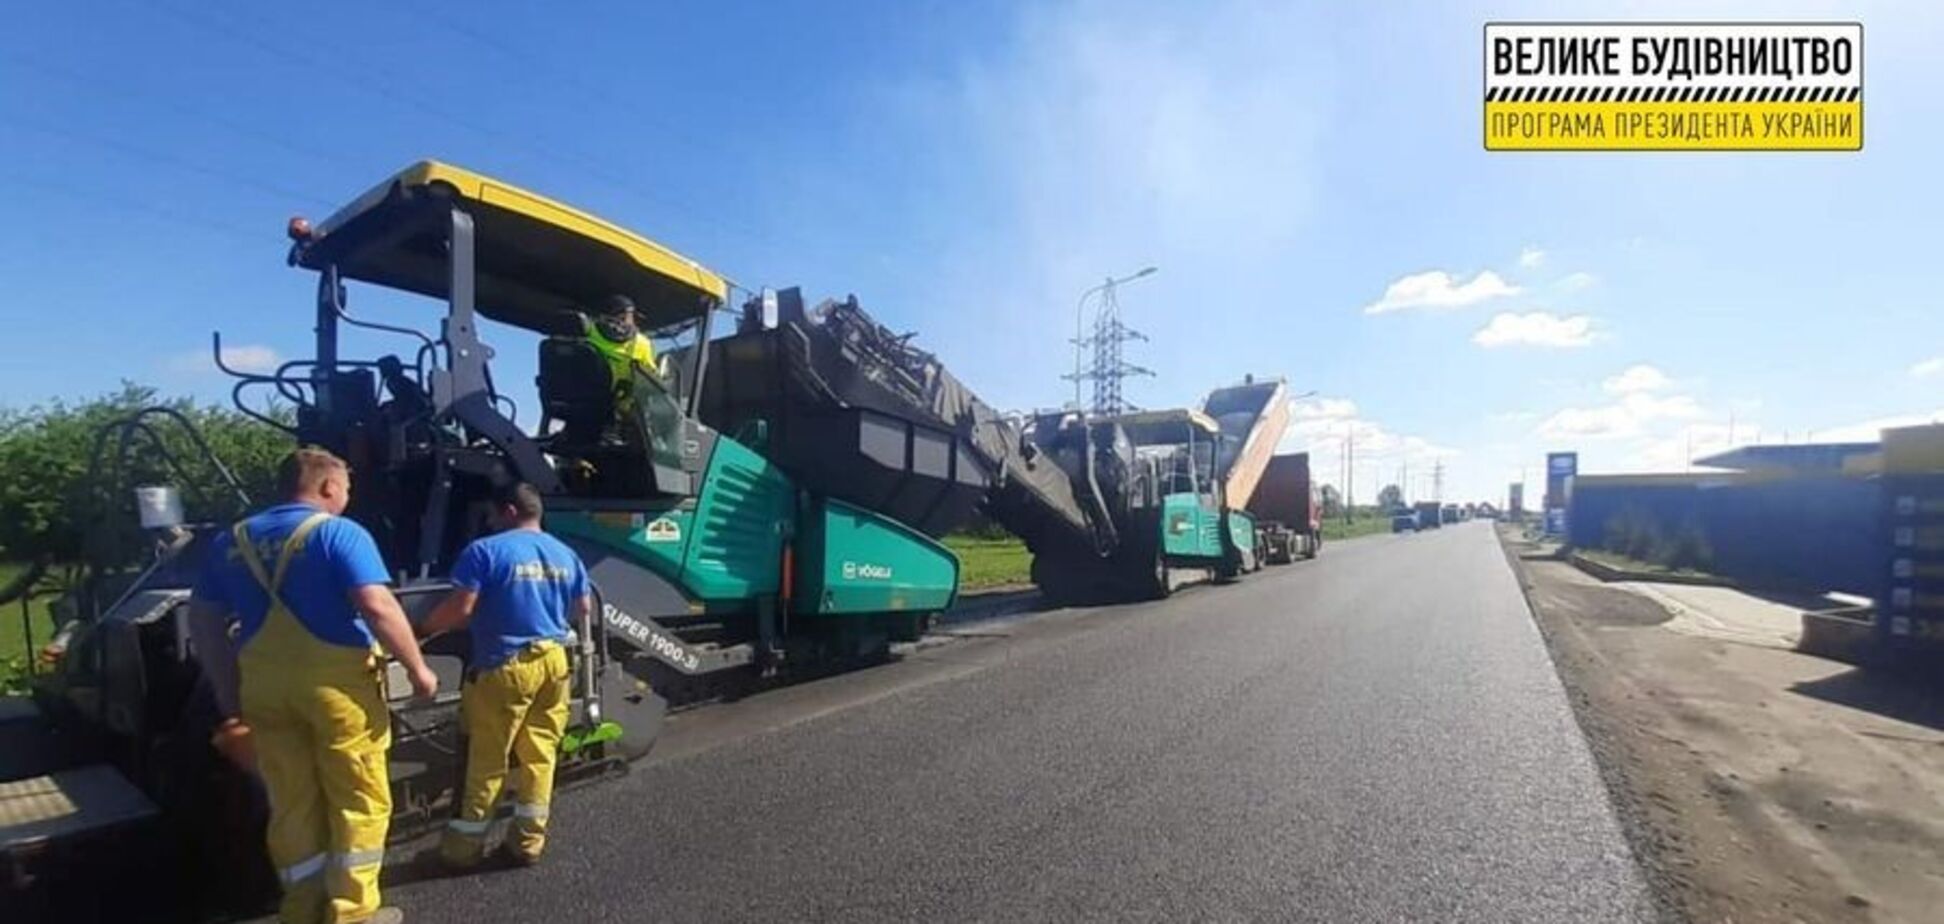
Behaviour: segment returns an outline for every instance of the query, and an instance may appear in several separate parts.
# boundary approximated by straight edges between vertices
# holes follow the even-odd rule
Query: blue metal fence
[[[1808,588],[1873,596],[1880,590],[1883,557],[1882,498],[1878,480],[1820,475],[1780,478],[1728,475],[1679,480],[1612,480],[1582,476],[1573,487],[1569,525],[1572,546],[1588,548],[1606,547],[1612,523],[1648,523],[1670,541],[1684,532],[1698,532],[1713,557],[1706,570],[1753,585]]]

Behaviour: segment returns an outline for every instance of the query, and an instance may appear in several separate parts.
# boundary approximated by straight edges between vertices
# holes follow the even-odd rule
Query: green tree
[[[1319,488],[1321,515],[1327,518],[1333,518],[1341,516],[1343,512],[1343,500],[1340,490],[1333,485],[1323,484]]]
[[[1404,506],[1404,497],[1402,489],[1397,484],[1385,485],[1377,494],[1377,504],[1380,509],[1387,511],[1399,509]]]
[[[186,398],[163,399],[153,387],[124,382],[119,390],[77,403],[57,401],[24,409],[0,410],[0,557],[19,560],[75,561],[82,553],[84,535],[90,526],[133,523],[132,486],[167,483],[179,487],[191,519],[224,520],[241,514],[241,505],[180,426],[164,418],[151,419],[148,431],[131,435],[127,469],[116,471],[118,443],[112,436],[106,441],[100,477],[91,485],[90,468],[103,429],[145,407],[168,407],[190,420],[208,443],[212,453],[233,471],[252,498],[268,498],[277,462],[292,445],[288,435],[232,409],[198,405]],[[148,434],[180,461],[182,471],[172,470]],[[271,416],[288,421],[287,408]]]

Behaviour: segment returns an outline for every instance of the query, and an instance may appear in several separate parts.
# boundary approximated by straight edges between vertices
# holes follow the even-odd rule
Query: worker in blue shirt
[[[475,541],[461,551],[450,576],[454,588],[419,628],[427,636],[469,626],[472,654],[462,700],[462,723],[469,737],[465,785],[440,847],[446,862],[465,867],[479,862],[502,786],[512,790],[513,826],[504,848],[510,859],[525,866],[537,862],[543,850],[559,748],[568,717],[569,665],[566,650],[570,626],[587,614],[591,605],[590,584],[584,564],[570,548],[541,530],[542,500],[536,489],[522,482],[495,492],[492,520],[498,533]]]
[[[198,659],[208,671],[224,718],[216,739],[229,755],[257,765],[269,796],[268,849],[284,887],[279,919],[293,924],[401,921],[398,909],[379,907],[379,876],[392,807],[387,768],[390,722],[379,643],[399,661],[418,695],[430,697],[438,686],[419,649],[405,614],[389,587],[385,564],[370,534],[342,515],[350,499],[350,473],[344,461],[321,449],[301,448],[284,458],[278,480],[286,502],[255,513],[215,539],[191,597],[190,622]]]

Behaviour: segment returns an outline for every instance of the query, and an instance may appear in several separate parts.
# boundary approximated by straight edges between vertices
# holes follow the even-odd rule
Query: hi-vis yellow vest
[[[618,341],[607,338],[593,321],[589,320],[584,323],[586,338],[610,365],[611,379],[617,386],[632,382],[631,366],[640,365],[650,376],[656,373],[654,352],[651,341],[644,335],[637,333],[629,341]]]

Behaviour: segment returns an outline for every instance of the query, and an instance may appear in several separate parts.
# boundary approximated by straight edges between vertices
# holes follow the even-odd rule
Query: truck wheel
[[[1313,532],[1309,534],[1309,540],[1304,553],[1304,559],[1315,559],[1320,552],[1321,542],[1320,532]]]
[[[1172,590],[1170,583],[1169,570],[1167,566],[1165,556],[1161,550],[1157,548],[1153,555],[1153,569],[1151,594],[1154,599],[1167,599],[1171,594]]]

